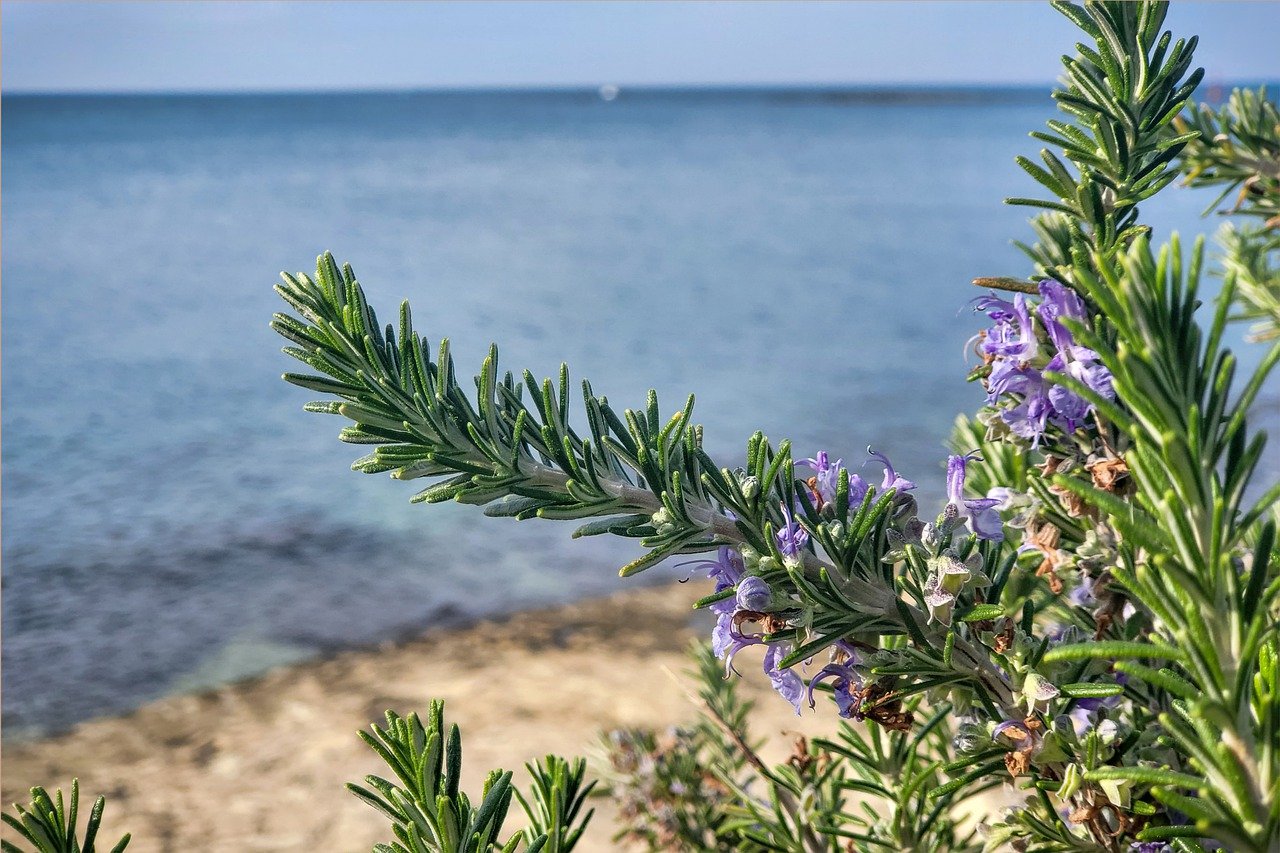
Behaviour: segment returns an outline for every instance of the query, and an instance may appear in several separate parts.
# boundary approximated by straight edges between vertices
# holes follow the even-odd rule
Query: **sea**
[[[1028,265],[1011,241],[1029,239],[1028,210],[1001,201],[1037,191],[1013,160],[1040,148],[1027,134],[1054,114],[1048,90],[625,90],[190,96],[5,96],[2,108],[3,442],[2,446],[3,724],[5,738],[32,738],[177,692],[205,689],[297,661],[494,615],[682,577],[688,569],[673,564],[621,581],[614,570],[640,553],[634,541],[570,538],[571,523],[485,519],[473,506],[409,504],[418,484],[350,472],[349,463],[366,449],[337,442],[338,419],[301,411],[313,394],[280,381],[291,363],[267,323],[284,305],[271,289],[280,270],[309,271],[325,249],[352,265],[384,319],[408,298],[422,335],[450,339],[461,373],[475,371],[494,340],[507,367],[551,376],[563,361],[621,410],[656,388],[668,413],[694,393],[710,454],[732,467],[757,428],[806,456],[823,449],[857,467],[871,445],[919,483],[922,503],[941,503],[945,440],[955,416],[981,404],[981,389],[966,383],[965,341],[983,324],[970,310],[973,276],[1027,275]],[[1212,196],[1171,188],[1144,211],[1159,237],[1214,229],[1200,214]]]

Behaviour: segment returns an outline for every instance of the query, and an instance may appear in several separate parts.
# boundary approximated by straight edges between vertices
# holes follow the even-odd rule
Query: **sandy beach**
[[[614,596],[482,622],[463,629],[428,631],[416,639],[274,670],[260,677],[199,694],[168,697],[121,717],[91,720],[60,736],[3,747],[3,802],[25,801],[30,785],[66,786],[75,774],[86,794],[109,797],[104,831],[113,840],[126,830],[134,835],[129,851],[366,851],[377,841],[391,840],[385,820],[345,791],[342,784],[383,768],[354,733],[390,710],[425,710],[430,697],[446,699],[446,716],[463,728],[465,790],[478,792],[484,773],[495,766],[515,770],[518,784],[527,779],[523,764],[550,751],[565,755],[591,754],[601,730],[629,726],[663,726],[695,717],[684,679],[686,647],[711,624],[689,606],[706,589],[704,583],[626,590]],[[739,660],[748,694],[761,700],[755,731],[763,735],[829,732],[835,720],[810,714],[798,719],[752,670],[756,664],[748,649]],[[582,851],[621,849],[610,840],[617,827],[609,801],[601,798]],[[793,738],[775,736],[765,757],[782,761]],[[524,816],[513,806],[511,827]]]

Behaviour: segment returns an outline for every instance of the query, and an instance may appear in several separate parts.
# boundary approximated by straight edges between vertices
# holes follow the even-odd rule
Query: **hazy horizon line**
[[[200,97],[447,94],[574,94],[595,93],[615,87],[619,93],[781,93],[871,95],[904,93],[955,94],[974,93],[1022,93],[1043,92],[1059,85],[1058,81],[1032,82],[891,82],[857,83],[850,82],[630,83],[606,82],[599,84],[576,83],[554,84],[380,86],[251,88],[191,89],[23,89],[8,91],[0,86],[0,97]],[[1197,90],[1280,85],[1280,80],[1205,80]]]

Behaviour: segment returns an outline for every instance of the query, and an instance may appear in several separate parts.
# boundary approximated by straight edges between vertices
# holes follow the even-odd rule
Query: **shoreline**
[[[131,853],[224,849],[252,851],[364,850],[391,837],[386,820],[344,790],[343,783],[386,770],[355,734],[389,710],[424,712],[431,697],[446,700],[446,721],[461,725],[464,750],[463,790],[477,793],[487,771],[497,767],[514,770],[519,786],[528,780],[522,765],[549,752],[592,759],[601,730],[626,727],[660,727],[692,721],[697,712],[688,695],[688,643],[709,633],[711,618],[690,608],[706,586],[705,582],[633,588],[605,597],[485,619],[465,626],[429,629],[413,639],[360,648],[281,667],[252,678],[205,691],[165,697],[121,716],[92,719],[56,736],[3,743],[4,771],[0,786],[7,812],[34,785],[66,789],[75,775],[85,796],[107,795],[104,839],[132,832]],[[813,713],[800,718],[754,674],[748,649],[739,664],[744,695],[758,700],[754,732],[772,737],[765,759],[781,761],[790,750],[792,732],[815,734],[832,730],[835,721]],[[580,850],[622,849],[609,840],[617,828],[611,801],[601,798]],[[523,814],[515,805],[508,820],[508,832],[522,824]]]

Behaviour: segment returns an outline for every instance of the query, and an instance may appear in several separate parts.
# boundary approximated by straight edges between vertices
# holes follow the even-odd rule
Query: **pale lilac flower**
[[[1014,434],[1032,440],[1032,448],[1037,447],[1047,428],[1049,420],[1053,413],[1053,407],[1046,392],[1041,391],[1028,395],[1020,404],[1001,412],[1001,418]]]
[[[986,381],[989,405],[994,405],[1012,394],[1022,397],[1000,411],[1001,418],[1014,434],[1031,441],[1032,447],[1037,447],[1051,423],[1072,434],[1083,422],[1094,408],[1089,402],[1068,388],[1046,382],[1036,360],[1039,350],[1031,310],[1025,297],[1019,293],[1011,303],[991,295],[974,302],[979,310],[985,310],[996,324],[986,332],[979,349],[992,361]],[[1107,399],[1114,399],[1111,374],[1099,361],[1095,352],[1076,344],[1073,336],[1062,321],[1068,319],[1084,323],[1088,318],[1086,304],[1074,291],[1054,280],[1043,280],[1038,287],[1043,300],[1033,310],[1057,353],[1042,370],[1069,375]]]
[[[711,605],[711,609],[718,616],[712,632],[712,649],[715,656],[728,660],[734,643],[732,623],[734,608],[734,603],[732,599],[727,599]]]
[[[808,543],[810,534],[794,519],[791,510],[783,503],[781,507],[784,518],[784,526],[777,532],[776,537],[779,550],[785,557],[797,557]]]
[[[997,358],[1007,358],[1025,361],[1033,359],[1039,350],[1029,308],[1023,295],[1018,293],[1011,306],[1010,316],[1006,317],[1002,307],[1001,318],[987,333],[979,348],[982,353]]]
[[[970,301],[975,311],[987,313],[988,317],[995,322],[1011,322],[1016,318],[1014,305],[1009,301],[997,296],[992,291]]]
[[[1043,280],[1038,287],[1043,299],[1037,309],[1039,317],[1051,341],[1059,351],[1074,346],[1074,340],[1068,329],[1060,322],[1060,318],[1068,318],[1081,322],[1087,317],[1085,303],[1073,290],[1054,280]]]
[[[995,486],[988,490],[987,498],[998,500],[994,508],[1002,511],[1010,508],[1013,500],[1019,497],[1019,493],[1008,487],[1002,486]]]
[[[1034,368],[1008,359],[996,361],[987,377],[988,403],[993,404],[1003,395],[1015,393],[1031,396],[1044,393],[1044,381],[1040,372]]]
[[[718,551],[716,559],[697,561],[692,565],[706,570],[709,578],[715,581],[715,592],[722,592],[737,585],[744,571],[744,566],[741,556],[730,548],[722,546]],[[712,633],[712,646],[714,654],[718,657],[725,657],[733,643],[732,630],[732,617],[736,607],[735,598],[725,598],[710,605],[711,611],[717,615],[716,624]]]
[[[824,451],[820,451],[813,457],[797,461],[796,466],[803,465],[812,469],[815,473],[814,479],[818,496],[823,503],[829,503],[834,500],[839,486],[839,475],[842,458],[830,463],[829,455]],[[869,486],[859,474],[850,473],[848,478],[849,502],[851,506],[857,506],[861,504],[868,490]]]
[[[829,457],[826,451],[820,451],[813,457],[797,461],[795,465],[804,465],[810,467],[815,473],[816,489],[821,500],[825,503],[829,503],[835,498],[839,481],[839,472],[842,460],[838,459],[833,463],[829,462]]]
[[[947,484],[948,505],[955,507],[956,511],[968,514],[968,528],[980,538],[992,541],[1001,541],[1004,537],[1002,523],[999,514],[994,507],[1001,502],[995,498],[985,498],[969,499],[964,497],[964,489],[967,462],[976,457],[976,453],[950,456],[948,461]]]
[[[1046,370],[1070,376],[1106,399],[1115,399],[1111,372],[1097,360],[1097,353],[1084,347],[1073,346],[1062,350],[1046,365]],[[1049,390],[1048,395],[1056,416],[1068,433],[1074,432],[1092,410],[1092,404],[1065,386],[1055,385]]]
[[[742,634],[734,625],[731,615],[727,627],[727,633],[729,640],[724,653],[726,677],[730,672],[737,672],[733,665],[733,660],[737,653],[750,646],[762,644],[763,640],[757,635]]]
[[[715,581],[715,592],[719,592],[736,585],[741,578],[744,571],[744,565],[741,557],[737,552],[726,546],[722,546],[718,549],[716,558],[686,563],[680,565],[690,565],[707,571],[708,578]]]
[[[1098,603],[1095,592],[1095,580],[1082,572],[1079,576],[1079,584],[1068,593],[1067,601],[1077,607],[1091,607]]]
[[[890,461],[884,454],[868,449],[868,453],[871,458],[881,463],[885,469],[881,490],[893,489],[900,494],[916,488],[916,484],[912,481],[906,479],[897,474]]]
[[[850,506],[857,507],[861,505],[867,494],[870,488],[870,484],[868,483],[858,474],[850,473],[848,482]]]
[[[775,691],[794,706],[797,715],[801,715],[801,708],[804,701],[806,688],[803,679],[790,668],[779,669],[778,663],[790,653],[790,645],[781,643],[768,645],[764,658],[764,672],[768,676]]]
[[[814,708],[816,704],[813,695],[816,686],[822,681],[829,678],[835,679],[833,683],[833,694],[838,710],[838,715],[844,718],[851,718],[856,709],[853,690],[862,688],[862,679],[851,666],[833,663],[824,667],[809,683],[807,693],[809,708]]]
[[[1069,717],[1074,734],[1078,737],[1083,737],[1085,733],[1089,731],[1092,726],[1091,719],[1091,711],[1077,704],[1067,716]]]

